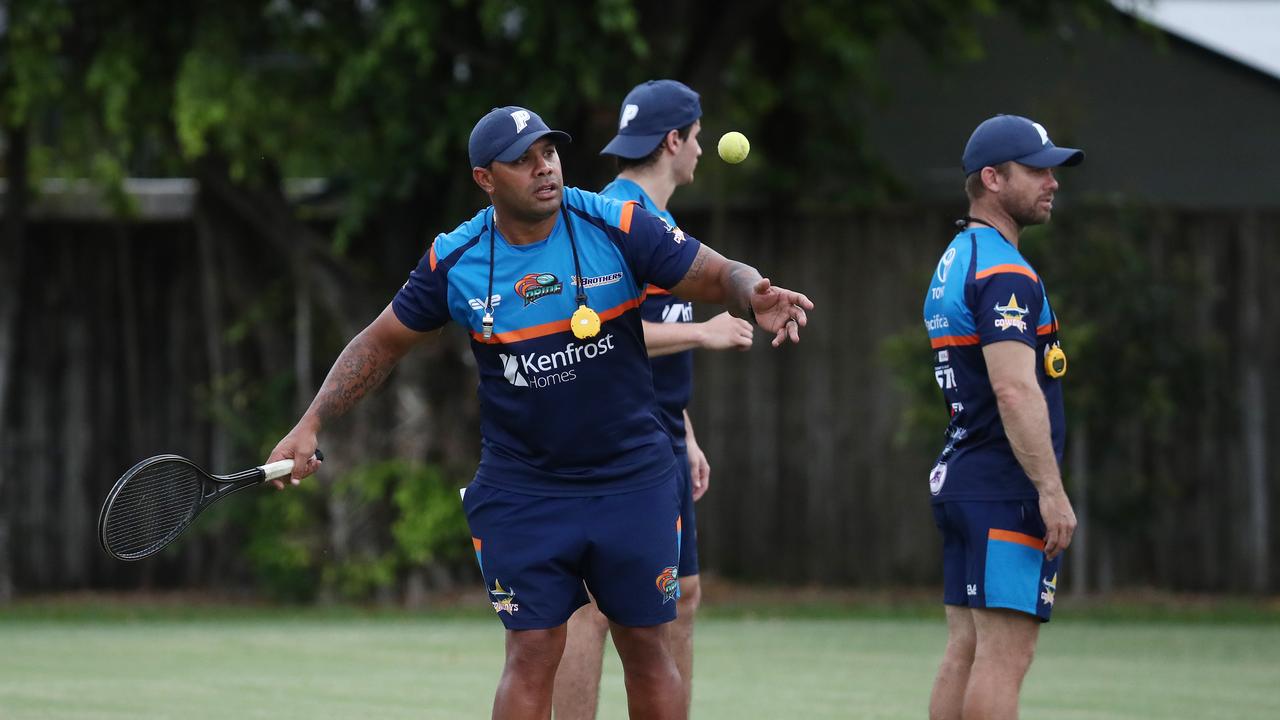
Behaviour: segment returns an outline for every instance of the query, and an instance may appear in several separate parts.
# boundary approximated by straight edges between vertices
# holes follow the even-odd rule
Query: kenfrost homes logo
[[[520,355],[499,353],[505,379],[513,386],[543,388],[574,381],[578,378],[574,366],[581,362],[599,357],[614,349],[614,337],[610,334],[591,342],[583,344],[569,343],[564,350],[550,353],[529,353]]]
[[[1016,295],[1011,293],[1010,299],[1006,305],[995,304],[994,310],[1002,316],[994,321],[995,327],[1003,331],[1011,328],[1016,328],[1021,332],[1026,332],[1026,324],[1023,318],[1028,314],[1028,308],[1019,307]]]
[[[562,294],[563,284],[553,273],[529,273],[515,283],[515,291],[523,300],[526,307],[546,296]]]

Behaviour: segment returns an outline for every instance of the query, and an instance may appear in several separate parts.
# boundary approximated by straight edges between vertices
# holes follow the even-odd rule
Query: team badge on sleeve
[[[1021,332],[1026,332],[1026,324],[1024,319],[1028,312],[1027,308],[1019,307],[1016,294],[1012,294],[1006,305],[995,304],[994,309],[1001,316],[994,321],[995,327],[1003,331],[1014,327]]]

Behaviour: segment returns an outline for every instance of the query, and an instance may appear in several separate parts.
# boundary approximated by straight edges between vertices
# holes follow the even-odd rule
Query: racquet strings
[[[115,497],[104,521],[104,539],[109,550],[119,557],[126,559],[148,555],[171,540],[194,516],[200,502],[202,485],[199,472],[188,463],[167,461],[145,467],[126,480]]]

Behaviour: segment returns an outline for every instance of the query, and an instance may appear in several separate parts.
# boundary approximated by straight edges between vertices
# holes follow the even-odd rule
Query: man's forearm
[[[761,274],[754,268],[743,263],[735,261],[730,261],[729,267],[725,275],[723,284],[726,292],[725,307],[730,313],[736,317],[754,321],[754,315],[751,309],[750,298],[755,286],[762,278]]]
[[[651,358],[669,355],[701,347],[703,330],[699,323],[662,323],[643,321],[642,323],[647,354]]]
[[[1030,387],[997,395],[1000,417],[1014,455],[1040,494],[1055,494],[1063,491],[1060,471],[1052,445],[1049,419],[1046,402],[1038,387]]]
[[[381,345],[373,340],[367,329],[354,338],[344,349],[329,372],[322,386],[302,419],[318,428],[329,420],[345,414],[368,393],[380,385],[390,373],[402,354]]]

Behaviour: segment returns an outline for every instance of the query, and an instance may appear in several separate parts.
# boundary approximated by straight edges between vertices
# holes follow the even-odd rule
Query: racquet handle
[[[294,465],[294,459],[285,459],[259,467],[265,476],[262,482],[266,482],[290,475]],[[314,456],[316,460],[324,461],[323,453],[317,448]]]

